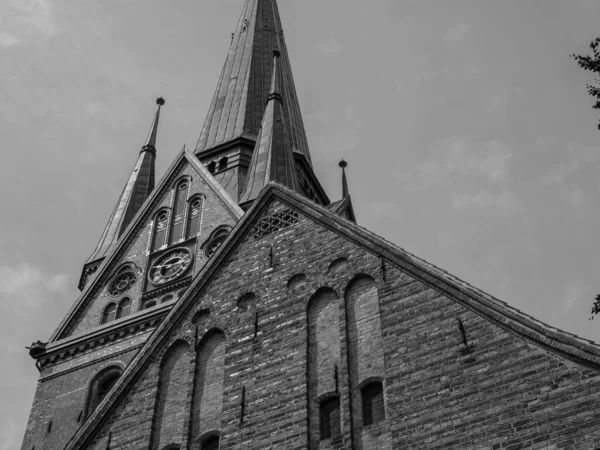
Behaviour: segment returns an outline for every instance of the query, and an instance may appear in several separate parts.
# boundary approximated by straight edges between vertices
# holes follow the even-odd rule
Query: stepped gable
[[[105,286],[114,269],[130,246],[134,243],[152,216],[160,202],[169,194],[170,187],[182,171],[185,166],[189,165],[205,183],[208,189],[217,198],[219,202],[232,218],[233,222],[237,222],[242,217],[243,212],[190,150],[184,148],[177,156],[161,180],[159,184],[135,216],[117,241],[111,248],[90,280],[50,338],[51,344],[70,336],[74,327],[85,313],[86,309],[93,300],[96,293]],[[52,344],[47,348],[48,352],[52,350]]]
[[[282,106],[286,124],[286,131],[294,151],[303,156],[310,166],[311,160],[306,134],[294,82],[289,58],[277,5],[275,0],[247,0],[232,39],[228,55],[195,150],[197,154],[225,144],[240,138],[256,141],[263,118],[270,92],[273,69],[272,51],[280,50],[281,89]]]
[[[594,373],[600,369],[600,347],[592,342],[549,326],[484,293],[474,287],[346,219],[276,183],[270,183],[211,259],[196,277],[184,296],[170,312],[129,365],[121,377],[102,402],[65,448],[70,450],[87,448],[109,414],[144,372],[154,357],[164,353],[166,345],[172,342],[176,329],[195,307],[206,307],[206,303],[197,304],[198,300],[210,286],[212,281],[243,240],[255,232],[258,221],[267,214],[269,206],[278,202],[362,249],[376,261],[380,258],[383,271],[402,273],[437,292],[439,298],[449,299],[487,322],[532,345],[533,349],[544,350],[577,364],[592,369]],[[192,335],[180,335],[178,339],[193,342]]]

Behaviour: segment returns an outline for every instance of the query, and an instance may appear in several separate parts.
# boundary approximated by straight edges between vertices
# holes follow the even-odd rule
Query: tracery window
[[[377,381],[364,386],[361,391],[362,395],[363,419],[363,424],[366,426],[385,420],[385,410],[384,403],[383,386],[381,382]]]
[[[188,239],[194,237],[198,233],[201,216],[202,206],[202,197],[194,197],[190,202],[188,212],[187,227],[186,234]]]
[[[175,191],[174,210],[171,223],[171,227],[169,239],[169,244],[172,244],[183,239],[184,219],[189,184],[188,180],[183,180],[177,184]]]
[[[131,300],[127,297],[120,301],[120,302],[118,306],[116,315],[116,319],[119,319],[126,316],[130,314],[131,308]]]
[[[103,312],[101,323],[101,324],[105,324],[114,321],[116,317],[117,309],[117,305],[114,303],[110,303],[110,304],[106,306]]]
[[[155,219],[155,223],[153,236],[152,247],[152,251],[156,251],[160,249],[166,242],[166,241],[168,214],[169,213],[166,210],[160,211]]]

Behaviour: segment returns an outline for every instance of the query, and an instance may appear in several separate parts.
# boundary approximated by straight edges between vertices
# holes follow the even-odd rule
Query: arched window
[[[168,213],[167,211],[161,211],[157,216],[155,220],[154,232],[151,250],[156,251],[165,245],[166,240]]]
[[[363,424],[366,426],[385,420],[385,412],[383,390],[383,386],[380,381],[370,383],[363,387],[361,391],[362,395],[363,419]]]
[[[119,319],[126,316],[130,314],[131,306],[131,300],[128,298],[123,298],[125,299],[121,300],[118,306],[116,317],[116,319]]]
[[[189,205],[186,232],[186,236],[188,239],[194,237],[198,233],[201,215],[202,205],[202,197],[196,197],[191,200]]]
[[[110,303],[104,310],[102,317],[102,319],[101,324],[105,324],[115,320],[117,311],[117,307],[115,303]]]
[[[219,436],[211,436],[202,442],[202,445],[201,450],[219,450],[220,441]]]
[[[175,196],[171,228],[169,239],[169,244],[172,244],[183,239],[184,217],[189,185],[188,180],[183,180],[177,184],[175,191]]]
[[[144,302],[142,305],[142,310],[150,308],[156,306],[156,300],[151,300]]]
[[[174,295],[172,294],[167,294],[160,299],[160,304],[165,303],[174,299]]]
[[[90,386],[86,412],[86,417],[88,417],[96,408],[105,397],[117,381],[122,372],[121,368],[116,366],[112,366],[100,372],[93,380]]]
[[[207,258],[210,258],[217,250],[224,241],[225,241],[229,234],[229,229],[225,227],[221,227],[213,232],[206,245],[204,251]]]
[[[339,397],[330,397],[320,402],[320,439],[323,440],[340,436],[341,432],[340,421],[340,402]]]
[[[219,160],[218,169],[220,171],[227,169],[228,162],[228,158],[225,156]]]

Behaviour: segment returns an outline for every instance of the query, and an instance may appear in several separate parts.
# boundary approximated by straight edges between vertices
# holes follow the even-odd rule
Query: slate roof
[[[233,37],[227,58],[220,77],[215,94],[197,144],[195,152],[199,153],[242,137],[256,141],[260,129],[270,91],[273,66],[272,51],[278,49],[281,53],[281,93],[286,127],[293,149],[301,153],[311,165],[311,159],[306,134],[296,92],[289,58],[277,5],[275,0],[247,0]]]

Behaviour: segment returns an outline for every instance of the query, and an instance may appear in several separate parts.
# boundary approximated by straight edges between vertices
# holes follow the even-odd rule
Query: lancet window
[[[188,211],[187,226],[187,239],[194,237],[198,233],[199,229],[200,222],[202,209],[202,197],[197,196],[191,199],[189,203]]]
[[[185,219],[186,205],[189,187],[189,182],[187,179],[181,181],[177,184],[175,189],[173,215],[172,213],[171,226],[169,240],[169,244],[175,243],[183,239],[184,235],[183,233],[184,229]]]
[[[155,219],[154,230],[152,244],[152,251],[156,251],[165,245],[166,241],[167,229],[168,215],[169,217],[168,211],[164,210],[158,213]]]

